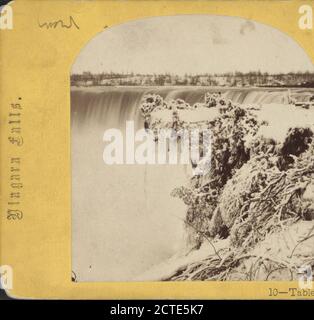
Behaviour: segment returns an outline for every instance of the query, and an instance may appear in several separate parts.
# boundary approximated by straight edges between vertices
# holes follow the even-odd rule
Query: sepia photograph
[[[72,282],[145,281],[295,281],[300,273],[312,273],[314,265],[314,67],[310,58],[301,46],[285,33],[265,24],[242,18],[204,14],[167,16],[139,19],[108,27],[89,40],[78,54],[71,68],[70,81],[71,117],[72,241]]]

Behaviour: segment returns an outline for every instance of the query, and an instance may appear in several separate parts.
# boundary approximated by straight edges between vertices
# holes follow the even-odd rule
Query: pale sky
[[[314,66],[304,50],[291,38],[274,28],[244,19],[221,16],[197,15],[183,15],[179,16],[150,18],[133,21],[109,28],[97,35],[83,48],[72,67],[72,73],[81,73],[86,70],[95,73],[107,72],[162,73],[168,72],[181,75],[185,74],[218,73],[238,71],[245,72],[259,70],[263,72],[275,73],[295,71],[309,71],[314,72]]]

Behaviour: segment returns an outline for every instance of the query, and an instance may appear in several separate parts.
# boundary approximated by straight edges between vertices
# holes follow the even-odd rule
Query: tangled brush
[[[144,117],[150,114],[154,111],[159,110],[169,110],[173,111],[182,110],[192,110],[204,107],[207,108],[218,107],[223,113],[223,110],[232,109],[233,105],[231,101],[226,99],[222,97],[220,93],[206,93],[204,97],[204,102],[198,102],[193,105],[191,105],[182,99],[172,99],[168,101],[164,100],[160,95],[156,94],[146,94],[142,99],[140,105],[140,109]]]
[[[313,132],[307,128],[291,128],[284,142],[280,145],[274,139],[257,136],[257,132],[263,123],[258,121],[256,116],[247,108],[232,103],[223,99],[220,94],[206,94],[203,103],[197,103],[192,107],[181,99],[165,101],[158,95],[150,95],[143,98],[142,112],[146,120],[154,110],[172,110],[172,117],[168,123],[157,120],[149,124],[149,128],[156,132],[162,128],[170,128],[176,131],[181,129],[208,128],[212,131],[211,152],[211,170],[205,175],[192,177],[188,185],[177,188],[172,192],[172,196],[180,198],[188,206],[185,221],[190,243],[195,249],[208,241],[214,249],[213,240],[219,238],[228,238],[230,247],[219,250],[205,259],[185,266],[165,280],[218,280],[239,279],[240,275],[235,272],[241,272],[243,265],[249,261],[254,260],[254,270],[266,265],[271,267],[268,274],[279,268],[286,268],[289,272],[296,271],[296,263],[288,262],[280,258],[269,257],[265,254],[254,256],[253,250],[271,236],[278,234],[298,221],[314,219],[314,207],[313,198],[305,199],[304,195],[309,185],[313,184],[314,164],[314,151]],[[196,109],[201,107],[218,108],[219,116],[212,120],[205,120],[201,123],[188,123],[180,120],[180,109]],[[254,279],[251,272],[245,271],[243,280]]]
[[[188,235],[189,236],[188,240],[192,245],[199,246],[202,242],[204,238],[207,234],[210,226],[210,222],[214,211],[217,205],[217,201],[218,195],[216,190],[211,189],[207,186],[198,186],[196,185],[188,187],[182,186],[174,189],[171,194],[173,197],[177,197],[181,199],[188,207],[185,221],[186,226],[189,230]]]
[[[281,229],[283,224],[295,221],[296,219],[303,218],[307,215],[307,208],[302,198],[304,192],[313,179],[314,167],[314,157],[312,157],[310,162],[304,161],[309,155],[313,153],[313,144],[310,150],[299,159],[296,159],[294,166],[286,171],[281,171],[274,165],[266,171],[263,166],[259,172],[259,178],[251,180],[252,184],[247,190],[252,192],[248,198],[244,200],[237,213],[231,229],[231,241],[234,246],[251,247],[265,238],[267,234]],[[231,213],[224,213],[232,220],[229,215]],[[222,204],[227,199],[221,199]],[[232,201],[227,204],[232,206]],[[259,189],[256,193],[254,189]],[[252,161],[257,161],[253,158]]]
[[[280,171],[273,160],[271,164],[272,168],[262,172],[265,176],[265,188],[253,196],[253,197],[243,204],[245,215],[241,212],[233,226],[231,234],[235,244],[242,245],[243,238],[239,237],[238,233],[244,228],[250,229],[249,234],[245,239],[248,245],[252,245],[264,238],[266,234],[275,230],[281,227],[283,222],[292,221],[300,218],[304,219],[308,215],[309,203],[303,201],[302,196],[310,183],[312,183],[314,175],[314,142],[303,148],[303,154],[298,153],[299,157],[290,153],[289,157],[293,158],[293,162],[289,168],[285,171]],[[301,136],[307,141],[308,134],[304,135],[302,134],[309,131],[307,129],[299,130],[289,130],[288,136],[280,151],[280,155],[285,154],[286,141],[289,140],[292,132],[295,138],[295,132],[300,132]],[[297,149],[300,149],[298,144]]]
[[[225,107],[233,105],[229,99],[228,101],[222,97],[220,93],[206,93],[204,99],[204,101],[205,107],[209,108],[214,107],[219,107],[225,106]]]
[[[255,135],[260,125],[257,120],[256,117],[243,108],[232,104],[225,108],[220,109],[221,115],[212,122],[210,127],[212,134],[212,159],[210,177],[212,181],[211,186],[216,189],[222,188],[230,177],[233,175],[235,169],[239,168],[249,160],[249,151],[246,147],[246,140]]]
[[[208,242],[213,246],[212,241],[216,238],[228,238],[230,242],[230,247],[221,250],[203,260],[188,265],[182,268],[166,280],[216,280],[239,279],[239,275],[234,275],[249,261],[254,260],[250,274],[244,273],[244,279],[254,279],[253,273],[261,268],[266,268],[267,279],[274,270],[285,269],[288,273],[295,274],[300,261],[287,261],[281,258],[270,257],[265,254],[254,256],[253,250],[271,236],[279,234],[295,225],[297,221],[314,220],[314,198],[303,198],[310,185],[314,187],[314,149],[313,132],[308,128],[290,128],[283,143],[278,143],[270,138],[265,138],[256,135],[261,124],[246,108],[228,102],[221,104],[216,97],[207,96],[208,107],[219,107],[220,116],[208,123],[213,135],[212,144],[212,159],[210,172],[205,176],[192,178],[189,186],[175,189],[172,195],[181,198],[188,207],[186,219],[186,225],[189,231],[191,243],[200,248],[201,243]],[[303,239],[314,237],[314,227],[309,235]],[[310,256],[309,264],[314,266],[314,258]]]
[[[297,128],[290,128],[288,132],[287,136],[280,150],[280,157],[278,161],[278,167],[282,170],[286,170],[290,165],[294,163],[294,159],[304,152],[308,147],[311,142],[313,137],[313,131],[309,128],[301,128],[295,127]]]
[[[154,94],[146,94],[142,99],[140,105],[140,109],[142,114],[144,118],[149,115],[150,115],[150,113],[157,109],[161,109],[165,107],[166,105],[163,99],[160,95]]]
[[[212,133],[211,148],[210,171],[205,176],[193,177],[189,186],[177,188],[172,192],[172,196],[181,198],[188,205],[186,223],[189,230],[191,244],[200,245],[204,236],[210,236],[211,220],[218,202],[218,198],[226,183],[233,175],[235,171],[249,160],[249,151],[246,147],[246,139],[251,136],[255,135],[260,125],[256,119],[251,113],[237,105],[225,102],[221,105],[221,99],[219,95],[212,96],[206,93],[206,101],[217,101],[216,105],[219,109],[220,115],[212,121],[205,123]],[[225,228],[220,228],[218,232],[221,236],[225,236]]]
[[[304,201],[303,196],[306,189],[313,183],[314,173],[314,143],[311,143],[306,151],[298,157],[295,157],[293,166],[285,171],[280,171],[276,165],[277,156],[256,156],[235,173],[233,178],[229,180],[219,199],[219,204],[211,222],[216,221],[220,223],[216,228],[227,227],[230,231],[231,247],[220,251],[204,260],[196,262],[182,268],[166,280],[230,280],[246,261],[254,259],[254,263],[251,267],[256,269],[267,266],[269,270],[266,279],[274,270],[285,269],[292,275],[296,273],[299,266],[300,260],[296,259],[288,262],[280,257],[270,257],[265,254],[255,255],[254,248],[268,237],[283,231],[297,221],[306,218],[313,205],[314,200]],[[311,228],[310,232],[301,242],[314,236],[314,228]],[[313,257],[306,261],[314,267],[314,261]],[[245,273],[244,280],[250,280],[250,275]],[[209,241],[213,238],[205,238]],[[218,234],[217,229],[214,231]]]

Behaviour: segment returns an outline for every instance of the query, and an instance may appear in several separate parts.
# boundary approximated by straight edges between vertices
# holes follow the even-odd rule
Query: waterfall
[[[182,165],[111,165],[105,164],[102,157],[105,144],[103,138],[104,130],[112,128],[119,128],[124,135],[125,121],[134,120],[135,124],[135,130],[143,127],[143,121],[138,107],[143,95],[154,91],[143,88],[105,88],[101,89],[93,88],[73,89],[71,93],[72,180],[72,267],[79,281],[125,281],[130,280],[155,265],[171,257],[185,243],[183,221],[185,214],[185,205],[178,199],[170,196],[171,191],[177,186],[182,185],[187,181],[186,168]]]
[[[71,123],[80,127],[100,125],[105,126],[109,124],[116,128],[124,125],[126,120],[134,120],[138,127],[142,127],[142,120],[138,106],[142,98],[145,94],[152,93],[158,94],[167,100],[176,99],[180,98],[192,105],[195,103],[204,101],[204,96],[206,92],[221,92],[223,96],[235,103],[246,104],[266,104],[275,103],[286,104],[288,101],[288,89],[284,88],[252,88],[200,87],[161,87],[155,88],[148,87],[144,88],[140,87],[128,87],[124,88],[114,87],[92,87],[94,88],[73,89],[71,95]],[[299,101],[308,101],[314,92],[310,89],[295,89],[291,90],[291,96],[295,98]]]

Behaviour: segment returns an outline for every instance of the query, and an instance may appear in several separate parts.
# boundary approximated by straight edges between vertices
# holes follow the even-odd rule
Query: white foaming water
[[[184,242],[183,221],[185,208],[183,203],[178,199],[172,198],[170,194],[174,187],[185,183],[187,179],[186,168],[182,165],[109,165],[105,164],[102,157],[105,144],[102,140],[104,131],[110,128],[119,128],[124,132],[125,122],[129,120],[135,120],[135,130],[143,127],[143,121],[138,110],[139,103],[143,94],[143,90],[113,90],[104,93],[86,90],[72,92],[72,200],[73,242],[72,267],[79,281],[124,281],[129,280],[156,264],[172,256]]]

